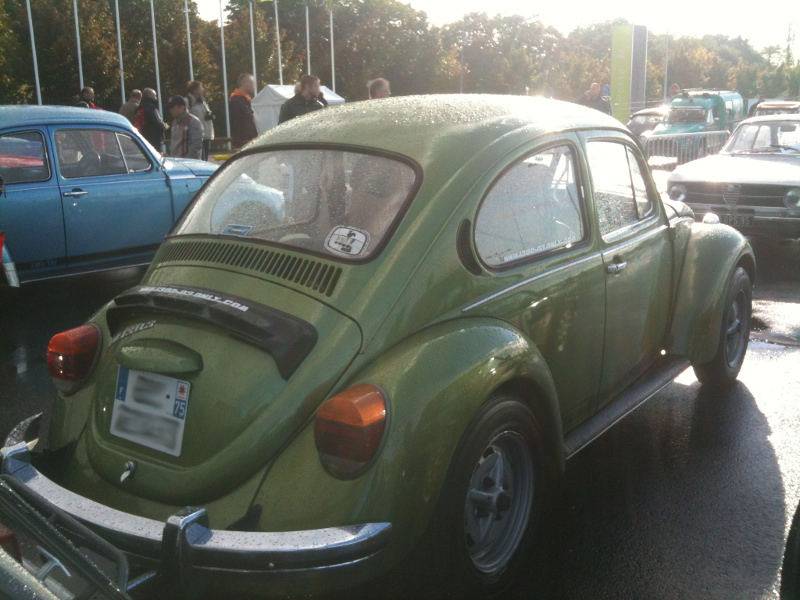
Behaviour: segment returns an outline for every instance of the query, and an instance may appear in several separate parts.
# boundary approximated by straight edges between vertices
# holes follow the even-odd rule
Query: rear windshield
[[[176,226],[175,235],[200,234],[234,236],[258,239],[347,260],[361,260],[374,255],[401,216],[415,188],[416,172],[409,164],[394,158],[338,149],[281,149],[246,155],[231,162],[204,188],[191,208]]]
[[[667,120],[672,123],[679,122],[704,122],[706,117],[704,108],[699,107],[674,107],[669,110]]]

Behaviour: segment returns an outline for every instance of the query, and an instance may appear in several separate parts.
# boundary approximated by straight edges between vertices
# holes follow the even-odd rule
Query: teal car
[[[386,99],[315,112],[275,128],[251,142],[211,177],[170,232],[140,284],[116,297],[83,325],[52,337],[47,364],[57,389],[46,451],[36,451],[34,422],[22,423],[2,451],[4,473],[18,479],[29,493],[62,509],[128,554],[132,585],[156,576],[176,594],[305,594],[353,587],[410,569],[405,595],[489,596],[506,587],[531,562],[546,499],[567,461],[691,365],[706,386],[733,385],[746,354],[756,262],[746,238],[727,225],[696,223],[688,206],[659,197],[636,139],[617,121],[592,109],[550,100],[499,96],[434,96]]]

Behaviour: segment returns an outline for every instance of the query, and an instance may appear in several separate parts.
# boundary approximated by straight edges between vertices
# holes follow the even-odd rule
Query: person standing
[[[673,83],[670,87],[669,91],[669,95],[670,97],[674,97],[680,94],[681,93],[681,89],[679,85],[677,83]]]
[[[127,102],[120,107],[119,113],[129,120],[133,125],[134,123],[136,114],[139,109],[142,98],[142,92],[135,88],[131,93]]]
[[[325,108],[325,105],[319,100],[320,92],[320,78],[310,75],[304,75],[300,81],[300,90],[291,98],[284,102],[281,107],[278,124],[280,124],[302,115]]]
[[[77,102],[77,106],[85,108],[102,109],[94,104],[95,94],[93,88],[86,86],[81,91],[81,99]]]
[[[134,124],[146,140],[158,151],[163,152],[164,138],[164,133],[169,127],[163,120],[158,109],[157,94],[155,90],[151,88],[145,88],[143,91],[141,104],[136,116]]]
[[[391,96],[389,80],[383,78],[378,78],[368,83],[368,93],[370,99],[378,99],[387,98]]]
[[[170,156],[178,158],[190,158],[201,159],[203,146],[203,126],[200,120],[188,111],[186,101],[181,95],[174,95],[169,99],[166,107],[173,119],[170,129],[171,133],[170,142]]]
[[[202,160],[208,160],[211,142],[214,140],[214,121],[215,117],[208,104],[204,94],[204,85],[199,81],[190,81],[188,84],[188,94],[187,99],[189,112],[200,120],[203,127],[202,156]]]
[[[755,116],[757,109],[759,105],[766,101],[766,98],[763,94],[759,96],[758,101],[753,104],[750,108],[748,112],[748,118],[754,116]]]
[[[584,93],[582,97],[578,99],[577,103],[599,111],[609,115],[612,114],[610,104],[601,94],[602,89],[599,83],[592,83],[589,89]]]
[[[257,133],[251,101],[255,91],[255,84],[254,77],[249,74],[240,74],[238,80],[238,88],[229,96],[229,113],[231,129],[232,144],[235,151],[257,136]]]

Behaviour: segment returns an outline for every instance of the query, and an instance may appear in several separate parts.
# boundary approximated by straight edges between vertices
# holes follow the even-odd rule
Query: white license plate
[[[754,227],[754,220],[753,216],[745,215],[737,215],[727,214],[723,216],[723,223],[736,227],[736,226],[743,227]]]
[[[119,367],[110,431],[113,435],[174,456],[180,456],[190,389],[189,382],[161,375]]]

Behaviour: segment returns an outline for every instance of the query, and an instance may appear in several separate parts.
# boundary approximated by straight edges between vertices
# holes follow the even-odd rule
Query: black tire
[[[693,366],[696,376],[702,384],[717,387],[726,387],[732,385],[737,378],[745,357],[749,340],[752,306],[752,286],[749,276],[743,267],[736,267],[730,281],[726,294],[720,336],[715,357],[708,363]]]
[[[514,582],[522,565],[530,560],[530,545],[536,531],[545,495],[549,486],[539,425],[535,416],[529,407],[513,396],[497,395],[487,402],[470,424],[454,453],[439,501],[428,531],[426,559],[429,574],[423,592],[415,597],[485,598],[499,594]],[[484,531],[483,539],[473,539]]]
[[[800,506],[799,504],[794,514],[788,537],[783,560],[781,575],[780,600],[800,600]]]

